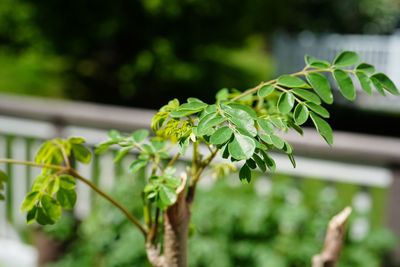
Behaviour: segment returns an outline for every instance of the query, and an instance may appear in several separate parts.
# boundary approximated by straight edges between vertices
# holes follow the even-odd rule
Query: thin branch
[[[179,159],[181,154],[178,152],[179,153],[175,154],[176,155],[172,158],[171,159],[166,166],[166,168],[170,167]]]
[[[328,226],[327,232],[325,238],[324,247],[321,254],[315,255],[312,259],[312,267],[335,267],[339,259],[343,244],[345,232],[346,223],[351,213],[351,207],[346,207],[345,209],[331,219]]]
[[[47,164],[43,164],[30,161],[26,161],[10,159],[0,159],[0,163],[14,164],[19,165],[31,166],[34,167],[52,169],[62,171],[67,171],[68,169],[67,167],[58,165]]]
[[[146,229],[139,220],[135,217],[123,206],[113,198],[103,191],[90,181],[82,176],[73,169],[69,169],[69,173],[73,176],[87,185],[97,193],[107,200],[122,212],[124,213],[128,220],[132,222],[135,226],[139,228],[139,229],[143,234],[145,236],[147,235],[147,231]]]
[[[191,182],[189,186],[188,191],[186,198],[186,200],[188,203],[192,203],[193,202],[196,189],[197,182],[198,182],[204,169],[208,166],[218,153],[219,149],[216,148],[208,157],[201,162],[201,164],[197,170],[197,171],[193,176],[191,179]]]
[[[266,85],[268,85],[273,84],[277,82],[277,78],[266,82],[262,82],[258,85],[252,88],[245,91],[232,99],[231,101],[236,101],[241,98],[247,96],[247,95],[256,93],[260,88]],[[318,73],[316,72],[322,73],[327,72],[331,72],[334,70],[331,68],[328,68],[324,69],[304,69],[301,71],[290,74],[292,76],[304,76],[309,73]],[[353,73],[351,72],[353,71],[348,71],[344,70],[347,72]]]
[[[57,142],[53,141],[54,144],[59,148],[61,152],[65,163],[67,168],[70,168],[71,167],[70,160],[63,146]]]
[[[147,237],[147,242],[152,243],[153,243],[157,236],[158,227],[159,223],[160,210],[157,206],[155,213],[155,218],[153,224],[152,224],[148,234]]]

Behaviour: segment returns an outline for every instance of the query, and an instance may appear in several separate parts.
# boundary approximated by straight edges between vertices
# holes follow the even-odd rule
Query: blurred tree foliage
[[[328,221],[335,214],[346,205],[346,196],[337,194],[333,188],[323,190],[323,182],[307,179],[308,183],[302,186],[296,179],[276,175],[271,181],[260,177],[244,189],[236,180],[230,178],[219,180],[212,186],[203,187],[194,206],[192,233],[189,242],[189,266],[203,267],[207,266],[230,267],[234,266],[275,267],[298,267],[309,266],[311,257],[320,251]],[[122,214],[107,203],[100,200],[93,213],[80,225],[78,238],[64,258],[48,267],[87,266],[109,267],[148,266],[143,245],[143,238],[139,231],[133,230]],[[360,240],[355,240],[351,235],[346,238],[346,244],[338,267],[379,267],[387,254],[395,243],[392,233],[376,224],[368,235]],[[119,181],[113,194],[136,213],[142,208],[132,195],[132,188],[139,198],[140,179],[128,177]],[[70,232],[62,221],[54,226],[46,226],[45,229],[58,239]]]
[[[277,30],[296,32],[304,30],[344,32],[348,33],[363,32],[385,33],[392,31],[395,26],[399,8],[397,0],[299,0],[268,1],[260,0],[245,1],[233,0],[220,1],[204,0],[118,0],[112,1],[76,0],[64,1],[2,0],[0,7],[0,90],[56,96],[62,96],[99,102],[157,108],[172,96],[183,99],[190,95],[207,100],[222,86],[244,88],[270,76],[273,70],[268,51],[268,38]]]

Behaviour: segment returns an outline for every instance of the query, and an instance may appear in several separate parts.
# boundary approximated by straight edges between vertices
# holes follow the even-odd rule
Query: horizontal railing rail
[[[134,108],[128,108],[82,102],[74,102],[70,101],[28,97],[5,94],[0,94],[0,116],[6,116],[19,118],[36,120],[53,124],[56,128],[71,125],[99,129],[116,129],[124,131],[131,131],[140,128],[148,128],[152,117],[156,111]],[[377,136],[336,131],[335,134],[334,146],[330,147],[324,142],[314,130],[306,129],[303,137],[294,133],[289,133],[286,137],[289,142],[293,144],[298,154],[303,155],[319,157],[330,159],[382,165],[393,165],[400,164],[400,139],[396,138]],[[7,129],[2,129],[0,124],[0,131],[4,131]]]

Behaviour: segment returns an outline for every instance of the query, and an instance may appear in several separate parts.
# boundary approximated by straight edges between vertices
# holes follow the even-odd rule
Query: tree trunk
[[[177,202],[172,206],[168,208],[164,215],[164,258],[166,263],[165,267],[187,267],[187,253],[188,231],[189,224],[190,218],[190,213],[189,206],[186,201],[184,194],[179,194]]]
[[[178,189],[178,200],[164,212],[164,219],[163,217],[164,227],[163,250],[161,253],[161,248],[154,244],[149,239],[146,248],[147,256],[151,264],[155,267],[187,267],[187,252],[188,230],[190,219],[190,204],[186,201],[184,189],[185,182],[183,182],[183,186]]]

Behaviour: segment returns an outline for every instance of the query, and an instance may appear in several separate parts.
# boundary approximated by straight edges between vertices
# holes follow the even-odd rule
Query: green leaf
[[[210,139],[210,143],[215,145],[219,145],[223,144],[228,141],[231,137],[233,133],[232,129],[226,126],[220,128],[211,135]]]
[[[112,131],[111,129],[108,133],[108,137],[112,140],[115,140],[116,141],[122,138],[123,137],[120,132],[114,129]]]
[[[247,181],[245,182],[250,183],[251,179],[251,171],[248,165],[246,164],[244,164],[241,168],[239,172],[239,177],[242,182]]]
[[[257,93],[259,97],[266,97],[274,92],[275,89],[273,85],[265,85],[263,86],[259,89]]]
[[[31,210],[36,204],[38,201],[41,195],[42,194],[38,191],[33,191],[29,193],[28,193],[24,199],[21,205],[20,210],[24,212],[27,211]]]
[[[371,75],[370,79],[373,84],[375,88],[381,95],[385,96],[386,94],[383,86],[379,81],[379,80],[372,76]]]
[[[294,103],[294,97],[292,93],[288,92],[285,92],[281,94],[277,103],[279,111],[284,114],[288,113],[292,110]]]
[[[284,146],[282,150],[286,153],[288,154],[292,154],[293,152],[293,148],[289,143],[285,141],[284,144]]]
[[[178,110],[202,110],[208,106],[207,104],[199,100],[198,101],[194,101],[186,103],[183,104],[179,106]]]
[[[134,142],[139,143],[143,142],[149,135],[149,131],[145,129],[142,129],[138,130],[132,133],[132,138]]]
[[[228,145],[224,145],[226,146],[223,148],[222,158],[227,159],[228,159],[230,154],[229,153]]]
[[[131,151],[132,147],[124,147],[120,149],[114,159],[115,164],[116,163],[119,162]]]
[[[52,220],[54,222],[58,221],[61,217],[62,213],[62,209],[59,203],[49,195],[43,195],[40,202],[43,209],[48,216],[48,218]]]
[[[305,102],[306,106],[316,113],[325,118],[329,118],[330,116],[329,112],[323,107],[319,105],[317,105],[311,102]]]
[[[37,208],[35,205],[32,209],[27,212],[26,219],[27,224],[29,224],[33,223],[36,217],[37,209]]]
[[[246,164],[252,169],[256,169],[257,167],[256,162],[251,158],[247,160],[246,159]]]
[[[58,177],[53,177],[51,181],[49,183],[47,189],[48,194],[52,196],[52,195],[56,194],[60,187],[60,181]]]
[[[260,117],[257,121],[259,126],[267,133],[270,134],[272,134],[274,130],[274,126],[269,120],[261,118]]]
[[[205,104],[204,103],[204,102],[197,98],[191,97],[190,96],[187,100],[188,103],[196,102],[201,103]]]
[[[90,150],[83,145],[81,144],[72,144],[72,149],[75,159],[85,164],[86,164],[90,163],[92,155]]]
[[[5,182],[7,182],[8,178],[7,174],[1,170],[0,171],[0,183]]]
[[[270,135],[272,143],[276,148],[281,149],[284,147],[285,141],[278,136],[273,134],[271,135]]]
[[[169,186],[168,187],[176,189],[177,188],[181,185],[182,181],[180,177],[172,176],[163,176],[163,177],[165,180],[165,185]]]
[[[197,127],[197,134],[198,136],[202,136],[208,133],[209,130],[214,127],[221,124],[222,123],[226,120],[225,118],[216,113],[210,113],[200,120]]]
[[[255,146],[255,141],[251,138],[247,136],[237,133],[235,133],[235,138],[229,143],[228,147],[230,155],[234,158],[238,160],[246,160],[250,158],[251,158],[254,153],[256,145]]]
[[[82,137],[69,137],[68,140],[69,143],[72,144],[81,144],[85,143],[85,139]]]
[[[264,161],[263,161],[259,155],[255,154],[254,153],[253,158],[257,165],[259,169],[263,172],[267,171],[266,170],[266,165]]]
[[[199,112],[203,110],[208,106],[206,103],[202,102],[195,101],[193,102],[185,103],[179,106],[180,107],[176,110],[171,111],[170,115],[172,116],[170,117],[178,118],[191,115]]]
[[[72,190],[60,189],[57,193],[57,199],[61,206],[66,209],[73,209],[73,208],[75,205],[77,199],[77,195],[75,191],[76,190]]]
[[[340,91],[345,98],[351,101],[353,101],[356,97],[356,92],[352,81],[350,77],[345,71],[339,69],[335,69],[333,73],[334,78],[338,84]]]
[[[98,145],[97,146],[95,149],[95,153],[97,154],[101,154],[105,152],[113,145],[117,144],[119,142],[114,140],[113,140],[110,140],[103,142]]]
[[[275,162],[265,151],[261,150],[261,153],[267,166],[271,171],[275,171],[276,169],[276,164]]]
[[[366,74],[370,74],[370,75],[374,73],[375,71],[375,67],[369,64],[365,63],[363,63],[359,64],[356,68],[357,73],[358,72],[362,72]]]
[[[291,92],[299,96],[307,101],[309,101],[319,105],[320,103],[321,105],[321,100],[318,95],[315,94],[309,90],[302,89],[298,88],[295,88],[291,90]]]
[[[175,190],[169,187],[162,185],[160,185],[159,192],[159,197],[163,204],[163,206],[169,206],[175,203],[177,199],[177,195]]]
[[[44,225],[51,225],[55,223],[55,221],[46,213],[45,209],[41,207],[37,207],[36,212],[36,220],[39,224]],[[32,216],[31,214],[30,217]]]
[[[241,109],[237,109],[230,107],[226,105],[222,105],[222,108],[225,113],[228,117],[231,122],[236,126],[246,131],[249,135],[254,136],[256,136],[257,132],[257,130],[254,125],[254,120],[251,116],[251,115]]]
[[[333,135],[332,130],[329,124],[324,120],[314,113],[311,112],[310,115],[313,122],[316,128],[319,133],[325,140],[329,145],[332,145],[333,143]]]
[[[353,65],[358,63],[359,61],[359,56],[354,52],[349,51],[345,51],[341,53],[334,59],[333,64],[334,65],[338,67],[344,67]]]
[[[173,118],[179,118],[189,116],[202,111],[202,109],[196,110],[187,109],[183,109],[181,110],[175,110],[171,111],[170,116]]]
[[[75,189],[76,185],[76,180],[73,176],[65,174],[64,174],[60,176],[59,177],[60,183],[60,187],[64,189],[70,190]]]
[[[283,130],[287,129],[287,124],[280,118],[271,117],[270,119],[269,117],[269,119],[274,126],[278,128]]]
[[[371,78],[375,79],[380,83],[383,88],[389,92],[394,95],[399,95],[399,92],[396,86],[391,79],[384,74],[382,73],[379,73],[372,75]]]
[[[129,167],[129,172],[133,174],[135,173],[146,166],[147,164],[147,160],[142,160],[138,159],[140,160],[136,160],[131,163]]]
[[[37,179],[35,179],[32,187],[32,191],[40,191],[44,190],[47,185],[49,182],[51,178],[51,176],[49,175],[44,175],[40,174],[40,175],[35,178]]]
[[[253,109],[248,106],[242,104],[236,103],[230,103],[227,105],[234,109],[240,109],[244,111],[250,115],[253,119],[257,119],[257,113],[253,110],[255,109]]]
[[[368,95],[372,95],[372,86],[371,81],[367,75],[364,72],[356,71],[356,75],[360,83],[361,87]]]
[[[259,136],[261,139],[262,140],[266,143],[270,145],[274,144],[273,143],[271,137],[272,134],[260,134]]]
[[[331,88],[328,79],[323,75],[319,73],[309,73],[305,76],[313,88],[325,103],[332,104],[333,102],[333,97]]]
[[[290,88],[310,88],[310,87],[305,81],[298,77],[289,75],[281,75],[277,80],[277,84],[283,86]]]
[[[288,158],[289,158],[291,162],[293,167],[296,168],[296,162],[294,157],[293,154],[288,154]]]
[[[216,95],[216,100],[219,101],[223,101],[228,99],[229,97],[229,90],[227,88],[223,88],[219,90]]]
[[[327,61],[323,60],[307,55],[305,55],[305,63],[311,67],[322,69],[328,68],[330,67],[330,63]]]
[[[297,125],[301,125],[307,121],[309,115],[309,111],[307,107],[304,104],[300,103],[296,106],[296,107],[293,114],[295,122]]]

